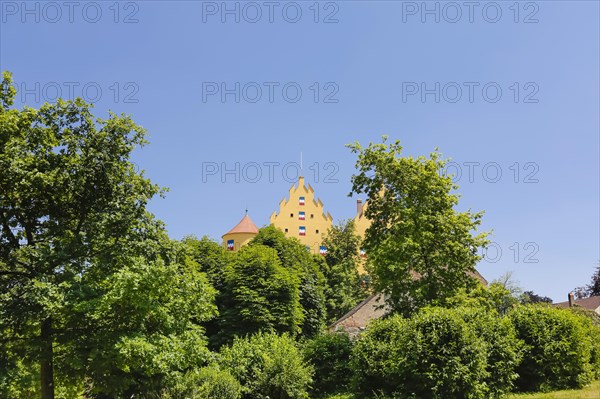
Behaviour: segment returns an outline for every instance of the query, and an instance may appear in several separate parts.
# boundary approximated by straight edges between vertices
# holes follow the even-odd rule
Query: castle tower
[[[249,242],[252,238],[258,234],[259,229],[257,227],[246,213],[239,223],[228,232],[222,236],[224,248],[233,251],[238,251],[241,247]]]
[[[284,232],[287,237],[294,237],[300,240],[305,246],[309,247],[311,252],[318,254],[322,240],[322,237],[332,225],[333,219],[329,212],[324,213],[324,206],[320,199],[315,199],[314,190],[309,184],[307,189],[304,183],[304,177],[300,176],[298,181],[298,185],[293,185],[289,191],[289,199],[283,198],[279,205],[279,213],[275,212],[270,216],[270,223]]]

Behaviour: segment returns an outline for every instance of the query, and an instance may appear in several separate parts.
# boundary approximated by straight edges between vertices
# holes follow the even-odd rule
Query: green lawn
[[[558,391],[547,393],[525,394],[513,395],[508,397],[508,399],[600,399],[600,381],[596,381],[589,386],[581,390],[570,390]]]

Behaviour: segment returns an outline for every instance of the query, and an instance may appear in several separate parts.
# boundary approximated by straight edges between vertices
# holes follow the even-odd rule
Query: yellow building
[[[290,189],[288,198],[283,198],[279,204],[279,212],[274,212],[270,217],[270,224],[283,231],[287,237],[295,237],[315,254],[322,253],[325,249],[322,245],[323,236],[333,224],[333,218],[329,212],[325,213],[322,201],[315,197],[314,189],[309,185],[305,187],[305,181],[303,177],[299,177],[298,183],[293,185]],[[239,223],[228,232],[222,236],[224,248],[231,251],[236,251],[249,242],[252,238],[258,234],[258,228],[246,214]],[[357,214],[355,218],[357,233],[362,237],[369,224],[368,220],[363,217],[363,209],[362,200],[357,200]]]
[[[368,204],[368,200],[363,204],[362,200],[358,198],[357,203],[357,211],[356,215],[354,219],[355,231],[358,236],[364,239],[366,230],[371,224],[370,220],[365,217],[364,213],[366,210]],[[365,267],[366,255],[365,251],[361,247],[360,254],[363,259],[359,265],[358,270],[360,274],[366,273]]]
[[[363,204],[363,200],[359,199],[357,201],[357,212],[354,221],[355,228],[356,234],[364,239],[366,230],[370,225],[370,220],[365,217],[364,214],[368,205],[368,201]]]
[[[246,213],[239,223],[228,232],[222,236],[224,248],[231,251],[236,251],[249,242],[252,238],[258,234],[259,230],[257,227]]]
[[[325,215],[323,203],[320,199],[315,199],[314,190],[309,184],[307,188],[304,183],[304,177],[299,177],[298,185],[293,185],[289,191],[289,199],[283,198],[279,205],[279,213],[275,212],[270,216],[270,223],[284,232],[286,236],[297,238],[314,253],[319,253],[323,235],[332,225],[333,219],[329,212]]]

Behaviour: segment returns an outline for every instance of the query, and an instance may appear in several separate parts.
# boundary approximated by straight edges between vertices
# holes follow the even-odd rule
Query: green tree
[[[554,301],[549,297],[539,295],[532,291],[524,291],[521,297],[520,296],[521,303],[525,304],[538,303],[546,303],[550,304]]]
[[[302,308],[300,304],[300,281],[296,273],[283,267],[274,249],[261,245],[253,245],[244,247],[233,255],[230,263],[224,271],[224,286],[218,301],[220,316],[218,320],[219,332],[214,338],[217,346],[231,342],[235,336],[241,337],[261,331],[273,331],[281,333],[287,332],[295,336],[299,333],[303,318]]]
[[[147,202],[162,191],[136,170],[130,159],[132,151],[145,143],[145,131],[127,116],[110,113],[108,119],[97,119],[92,114],[90,105],[79,99],[42,105],[39,110],[28,107],[19,110],[11,108],[15,94],[10,74],[5,73],[0,90],[0,314],[0,353],[7,353],[8,361],[1,364],[0,376],[17,377],[13,368],[39,370],[39,376],[27,380],[37,381],[42,399],[55,398],[56,381],[74,380],[76,384],[99,377],[99,372],[119,369],[123,373],[150,375],[163,374],[172,362],[156,362],[157,358],[187,343],[199,346],[191,353],[202,352],[202,331],[193,325],[213,315],[211,290],[205,280],[175,261],[173,248],[161,224],[146,209]],[[119,287],[148,287],[148,299],[139,292],[118,292]],[[150,367],[158,367],[153,371],[138,363],[145,349],[151,356]],[[0,387],[15,386],[5,380]],[[157,282],[148,281],[152,275],[157,275]]]
[[[207,274],[210,282],[217,291],[222,291],[224,287],[224,276],[223,272],[230,260],[229,253],[218,243],[205,236],[199,239],[191,235],[185,237],[181,240],[183,252],[180,256],[184,257],[188,257],[199,265],[199,270]]]
[[[442,399],[457,399],[461,398],[482,399],[488,397],[485,380],[488,375],[486,346],[483,338],[479,337],[471,325],[464,320],[463,309],[425,308],[408,320],[397,315],[374,321],[354,347],[353,366],[355,374],[355,390],[359,398],[370,398],[377,394],[397,398]]]
[[[543,391],[574,388],[580,388],[589,382],[594,375],[594,371],[591,364],[593,352],[590,330],[592,324],[590,320],[567,309],[553,308],[547,305],[524,305],[516,308],[508,314],[517,332],[517,336],[525,342],[523,360],[517,371],[520,377],[517,381],[517,387],[523,391]]]
[[[472,289],[460,289],[458,293],[452,297],[446,298],[442,301],[436,301],[440,306],[453,308],[460,307],[470,307],[480,309],[484,309],[488,311],[496,312],[500,315],[504,315],[519,304],[519,300],[503,285],[497,282],[493,282],[487,287],[481,284]]]
[[[85,374],[92,382],[86,392],[98,398],[129,397],[136,393],[158,391],[173,372],[183,372],[203,366],[211,359],[203,328],[199,325],[215,315],[214,290],[208,283],[205,275],[198,271],[195,264],[179,265],[166,263],[160,259],[150,263],[144,259],[133,259],[127,264],[122,265],[120,270],[99,283],[104,288],[102,296],[78,305],[85,306],[86,322],[94,326],[95,334],[82,343],[78,341],[66,343],[67,348],[73,348],[80,356],[69,361],[82,364],[86,361]]]
[[[181,240],[182,246],[182,250],[178,257],[183,259],[187,259],[198,264],[199,270],[207,274],[210,284],[217,290],[216,303],[218,309],[223,309],[227,298],[225,290],[225,271],[235,255],[224,250],[223,246],[205,236],[200,239],[190,235],[185,237]],[[203,324],[206,329],[206,333],[209,338],[209,346],[213,349],[217,349],[222,342],[220,322],[220,318],[213,318]]]
[[[327,247],[325,258],[328,267],[325,273],[327,288],[325,293],[327,310],[328,322],[334,322],[367,297],[368,293],[361,285],[361,279],[358,272],[358,268],[361,262],[359,254],[361,238],[356,234],[353,220],[347,220],[331,227],[327,232],[323,240],[323,245]]]
[[[578,299],[594,296],[600,296],[600,261],[596,270],[593,274],[591,278],[590,284],[586,285],[587,286],[579,287],[575,288],[575,294]]]
[[[236,338],[232,345],[223,347],[220,353],[220,365],[227,370],[241,383],[244,399],[308,399],[308,391],[311,381],[313,370],[304,360],[302,355],[293,339],[287,335],[279,336],[274,333],[260,333],[244,338]]]
[[[460,288],[474,285],[474,280],[471,276],[479,259],[478,249],[485,246],[487,233],[474,234],[481,221],[482,213],[459,212],[455,209],[459,196],[452,192],[457,187],[450,176],[440,174],[447,162],[438,152],[431,153],[429,157],[400,157],[402,149],[398,141],[388,145],[385,136],[382,144],[370,144],[365,149],[357,142],[349,146],[352,152],[358,155],[356,166],[358,173],[352,177],[353,193],[367,193],[369,203],[364,215],[372,222],[366,233],[364,247],[369,256],[367,266],[373,279],[374,289],[384,293],[389,304],[395,311],[410,314],[419,308],[435,300],[454,295]]]
[[[304,355],[315,371],[314,376],[314,381],[311,393],[316,397],[322,397],[328,394],[348,392],[353,372],[351,365],[351,359],[353,344],[348,335],[344,333],[324,333],[306,342],[304,346]]]
[[[287,269],[295,273],[300,278],[300,302],[303,314],[303,321],[301,325],[301,332],[303,337],[313,337],[325,327],[326,313],[325,300],[326,280],[323,273],[326,265],[321,256],[310,254],[303,245],[296,238],[289,238],[280,230],[272,226],[268,226],[260,229],[258,233],[249,244],[250,246],[259,245],[266,246],[274,249],[282,265]]]

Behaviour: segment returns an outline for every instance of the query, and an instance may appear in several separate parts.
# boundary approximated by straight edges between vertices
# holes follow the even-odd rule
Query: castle
[[[283,231],[287,237],[294,237],[298,239],[312,252],[324,255],[328,249],[322,245],[323,236],[333,224],[333,219],[329,211],[325,214],[323,202],[315,196],[314,190],[309,184],[306,188],[303,177],[299,177],[298,184],[291,186],[288,199],[283,198],[279,204],[279,212],[274,212],[270,217],[270,224]],[[343,330],[353,336],[364,330],[369,321],[382,317],[388,310],[381,294],[374,293],[327,328],[331,331]],[[239,223],[223,236],[223,244],[227,250],[236,251],[249,242],[253,237],[257,235],[259,230],[247,214],[246,214]],[[355,230],[358,235],[363,238],[371,222],[363,215],[369,203],[358,199],[356,214],[354,218]],[[478,271],[474,271],[471,275],[487,287],[487,281]],[[358,266],[360,274],[364,273],[364,261]],[[361,249],[361,257],[365,255]]]
[[[325,213],[324,204],[320,199],[316,198],[314,190],[310,184],[305,185],[304,177],[300,176],[297,184],[295,184],[290,188],[288,197],[281,200],[279,204],[279,212],[275,211],[270,217],[270,224],[283,231],[287,237],[295,237],[312,252],[323,254],[328,250],[322,244],[323,236],[333,224],[333,218],[329,212]],[[249,242],[258,232],[258,228],[246,213],[239,223],[228,232],[222,236],[224,246],[227,250],[236,251]],[[357,202],[357,212],[354,218],[356,231],[362,238],[370,222],[364,217],[365,206],[360,198]]]

